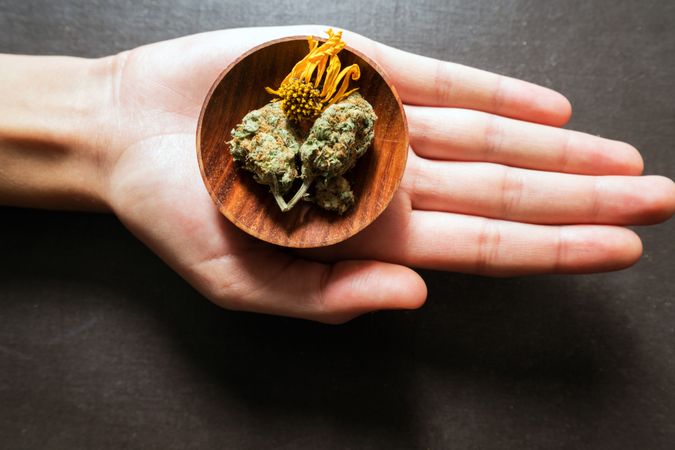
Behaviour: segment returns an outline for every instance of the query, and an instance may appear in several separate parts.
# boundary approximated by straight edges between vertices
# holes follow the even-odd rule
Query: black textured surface
[[[504,280],[430,272],[423,273],[430,287],[429,303],[419,312],[371,314],[339,327],[220,310],[203,299],[110,216],[3,209],[0,216],[0,447],[9,449],[142,448],[613,448],[670,449],[675,441],[675,222],[640,230],[646,254],[637,266],[616,274],[534,277]],[[0,52],[100,56],[145,43],[205,30],[243,26],[319,22],[351,29],[401,48],[534,81],[565,92],[576,108],[570,127],[631,142],[643,151],[647,172],[675,177],[675,9],[673,1],[421,1],[414,5],[404,1],[276,2],[109,0],[0,0]]]

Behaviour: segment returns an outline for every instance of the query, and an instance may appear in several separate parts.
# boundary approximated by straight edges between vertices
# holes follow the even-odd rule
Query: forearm
[[[0,55],[0,148],[0,204],[5,205],[54,209],[91,210],[107,210],[104,198],[105,185],[101,152],[105,151],[100,122],[101,100],[105,91],[105,69],[98,61],[78,58],[45,56]]]

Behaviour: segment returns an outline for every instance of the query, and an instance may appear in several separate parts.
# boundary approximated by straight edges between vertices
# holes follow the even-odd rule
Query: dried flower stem
[[[293,207],[286,203],[281,193],[280,195],[278,182],[275,176],[273,179],[273,186],[271,187],[271,191],[278,205],[282,212],[286,212]]]
[[[312,177],[304,180],[302,185],[296,193],[292,198],[287,204],[285,211],[282,207],[282,211],[286,212],[293,208],[297,203],[304,196],[311,185],[315,179]]]

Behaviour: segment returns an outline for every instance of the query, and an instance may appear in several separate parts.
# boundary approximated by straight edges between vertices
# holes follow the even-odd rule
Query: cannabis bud
[[[260,109],[249,112],[231,132],[230,150],[234,159],[244,169],[252,173],[255,181],[268,186],[282,211],[288,211],[301,199],[313,202],[322,208],[342,214],[355,203],[354,195],[344,175],[368,149],[373,139],[376,116],[372,106],[357,92],[358,88],[348,90],[349,81],[360,78],[360,69],[356,63],[342,69],[338,54],[345,46],[340,32],[335,33],[329,28],[327,41],[320,45],[316,39],[308,37],[309,53],[298,62],[276,90],[268,87],[266,91],[278,97]],[[283,197],[291,188],[296,179],[303,182],[287,204]],[[307,135],[303,137],[300,124],[315,121]],[[314,182],[314,194],[309,191]]]
[[[341,176],[336,176],[331,178],[325,178],[321,177],[317,179],[314,187],[315,193],[311,199],[314,203],[323,208],[329,210],[334,211],[341,215],[345,213],[349,208],[353,206],[355,199],[354,195],[347,180]]]
[[[371,144],[374,133],[374,123],[377,118],[370,104],[358,93],[354,93],[344,101],[328,107],[315,122],[310,131],[307,139],[300,148],[300,154],[302,162],[302,175],[305,179],[319,175],[330,177],[341,175],[354,166],[357,159],[363,155]]]
[[[300,156],[302,164],[301,174],[303,179],[303,184],[289,204],[303,196],[318,175],[326,179],[340,176],[353,167],[357,159],[363,155],[371,144],[374,134],[374,125],[377,118],[371,105],[358,93],[353,93],[345,100],[330,106],[318,117],[312,127],[306,140],[300,147]],[[344,186],[345,181],[339,185]]]
[[[241,123],[231,131],[232,140],[228,142],[233,159],[246,170],[251,172],[255,181],[261,184],[268,185],[277,202],[283,210],[286,206],[283,196],[290,188],[298,175],[298,171],[295,160],[300,147],[296,129],[289,122],[286,116],[281,109],[279,103],[272,102],[257,110],[252,111],[245,115]]]

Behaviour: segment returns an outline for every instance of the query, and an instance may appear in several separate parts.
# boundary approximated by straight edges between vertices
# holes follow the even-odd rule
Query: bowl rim
[[[212,84],[203,100],[198,119],[196,131],[196,150],[200,173],[203,183],[220,214],[224,216],[239,229],[261,241],[287,248],[315,248],[333,245],[349,239],[362,231],[378,219],[389,206],[400,187],[407,163],[410,145],[408,123],[403,103],[391,79],[383,68],[372,59],[361,52],[347,45],[343,49],[352,53],[367,63],[384,81],[397,103],[403,125],[405,149],[402,162],[403,169],[393,185],[392,194],[384,203],[378,213],[359,227],[353,228],[349,234],[328,239],[295,245],[271,240],[266,235],[262,235],[256,230],[244,224],[235,217],[223,210],[223,206],[218,196],[214,191],[206,174],[202,157],[202,150],[201,139],[204,116],[211,99],[214,93],[222,81],[233,68],[252,54],[264,48],[281,43],[293,41],[305,41],[310,37],[324,43],[327,39],[323,37],[309,34],[287,36],[263,42],[251,48],[237,57],[222,70]]]

